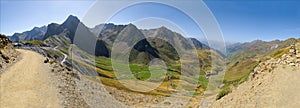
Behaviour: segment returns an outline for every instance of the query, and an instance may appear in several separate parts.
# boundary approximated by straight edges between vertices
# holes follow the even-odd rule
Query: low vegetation
[[[22,44],[27,45],[44,45],[43,42],[44,41],[36,40],[33,40],[29,41],[21,41]]]
[[[224,86],[224,87],[219,93],[216,98],[216,100],[219,100],[220,99],[231,92],[232,91],[230,87],[228,86]]]
[[[290,47],[287,47],[287,48],[276,50],[278,51],[274,51],[276,52],[272,54],[271,57],[274,58],[279,58],[284,54],[285,54],[289,51]]]

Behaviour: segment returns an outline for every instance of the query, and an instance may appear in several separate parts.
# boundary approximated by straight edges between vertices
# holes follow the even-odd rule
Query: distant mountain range
[[[180,69],[177,64],[181,62],[179,52],[180,51],[191,53],[194,48],[198,53],[199,61],[204,64],[200,64],[205,70],[210,69],[211,58],[210,54],[213,53],[221,59],[221,54],[194,38],[186,38],[180,34],[172,31],[165,27],[163,27],[152,29],[138,29],[134,24],[120,25],[116,25],[111,23],[105,24],[99,24],[92,28],[86,26],[75,16],[71,15],[61,24],[51,23],[45,26],[21,33],[17,33],[10,37],[11,40],[15,42],[27,42],[34,41],[34,43],[41,43],[45,46],[51,47],[47,49],[41,49],[36,52],[44,52],[48,57],[53,58],[59,61],[65,60],[64,64],[68,66],[80,66],[78,67],[73,67],[83,74],[91,74],[88,68],[83,65],[73,65],[76,64],[80,64],[84,63],[87,65],[93,65],[91,57],[99,57],[110,58],[113,46],[115,41],[122,41],[120,45],[116,47],[120,52],[130,50],[129,62],[133,64],[147,64],[156,57],[165,61],[166,61],[168,67],[176,67],[176,71]],[[77,55],[81,60],[79,61],[73,58],[64,58],[67,56],[72,56]],[[74,55],[70,55],[69,51],[71,47],[75,49]],[[190,57],[190,55],[181,55],[186,57]],[[110,65],[110,63],[105,63],[105,65]],[[200,73],[205,74],[204,70]],[[132,49],[128,49],[130,45]],[[102,75],[104,73],[97,72]],[[88,70],[81,70],[84,68]],[[189,68],[184,70],[190,70]]]
[[[47,31],[47,26],[43,26],[41,27],[34,27],[32,30],[23,32],[24,33],[17,33],[13,34],[10,38],[9,36],[10,40],[11,40],[15,42],[17,41],[28,40],[40,40],[44,39],[44,37]]]
[[[24,33],[16,33],[11,36],[8,36],[10,40],[14,42],[23,41],[23,40],[27,41],[32,40],[44,40],[48,38],[50,36],[57,35],[63,32],[69,32],[69,36],[75,35],[76,30],[79,24],[86,26],[82,23],[80,21],[76,16],[70,15],[64,23],[60,25],[61,24],[52,23],[47,26],[38,27],[34,27],[32,30],[23,32]],[[122,30],[128,26],[128,25],[120,25],[116,25],[112,23],[107,23],[109,24],[101,24],[97,25],[93,28],[86,28],[92,33],[95,35],[99,35],[96,37],[101,38],[107,42],[107,43],[111,44],[111,40],[113,40]],[[166,35],[163,37],[170,39],[173,44],[175,40],[170,38],[175,38],[172,36],[178,37],[183,39],[184,37],[179,34],[174,32],[170,30],[165,27],[161,27],[161,28],[146,30],[142,30],[138,29],[138,31],[141,31],[145,37],[158,37],[156,36]],[[208,48],[208,46],[203,44],[199,41],[193,37],[192,41],[197,43],[196,47],[199,47]],[[155,34],[156,33],[161,33],[159,34]],[[72,41],[72,37],[68,37],[71,38]],[[131,25],[133,24],[128,24]]]
[[[139,52],[146,52],[147,58],[159,57],[157,51],[161,51],[161,54],[167,54],[166,50],[169,50],[171,46],[167,45],[177,45],[176,47],[179,49],[193,49],[189,42],[193,43],[197,49],[209,49],[208,46],[193,38],[189,39],[184,38],[183,36],[164,27],[159,28],[155,29],[145,30],[138,29],[135,25],[131,24],[125,25],[115,25],[111,23],[107,24],[99,24],[93,28],[89,28],[84,25],[76,16],[70,15],[64,23],[60,24],[52,23],[47,26],[40,27],[36,27],[32,30],[21,33],[16,33],[12,36],[8,37],[14,42],[23,41],[38,40],[43,41],[47,40],[46,43],[51,43],[55,46],[60,46],[61,43],[56,43],[56,45],[52,42],[56,39],[62,39],[55,41],[68,40],[70,44],[73,42],[77,28],[81,27],[80,28],[80,32],[85,31],[82,39],[97,40],[95,55],[98,56],[104,56],[109,57],[111,48],[117,36],[121,36],[124,39],[137,39],[135,40],[128,40],[129,43],[126,44],[131,45],[130,41],[134,42],[140,39],[144,39],[139,42],[135,45],[134,49]],[[84,47],[86,43],[82,43],[82,45],[78,45],[83,47],[81,49],[86,50]],[[148,38],[149,37],[160,37],[160,39]],[[94,52],[85,50],[90,53],[90,54],[94,54]],[[145,46],[151,46],[144,50]],[[133,57],[139,57],[138,55]],[[175,56],[170,58],[176,58]],[[175,54],[177,52],[172,52]],[[58,38],[56,37],[61,36]],[[63,39],[61,37],[65,38]]]

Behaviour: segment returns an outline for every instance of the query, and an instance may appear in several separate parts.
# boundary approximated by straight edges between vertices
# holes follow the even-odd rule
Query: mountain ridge
[[[47,30],[47,26],[43,26],[41,27],[35,27],[32,29],[31,30],[20,33],[15,33],[11,36],[8,36],[11,41],[15,42],[25,40],[39,40],[43,39],[43,37],[45,34]]]
[[[46,26],[38,27],[34,27],[32,30],[26,31],[22,33],[16,33],[12,36],[8,36],[13,42],[17,42],[23,40],[27,41],[32,40],[40,40],[42,41],[46,39],[51,36],[55,35],[59,35],[59,33],[64,32],[66,28],[67,29],[69,30],[70,39],[73,40],[74,37],[71,36],[75,35],[75,33],[79,23],[86,27],[76,16],[72,15],[69,15],[67,19],[61,24],[53,23],[51,23]],[[115,35],[114,36],[121,32],[121,30],[125,28],[127,26],[132,24],[122,25],[116,25],[112,23],[104,23],[94,26],[96,27],[90,28],[87,27],[93,34],[98,35],[97,37],[104,39],[104,40],[107,44],[111,44],[113,43],[105,40],[108,40],[107,38],[114,38],[110,36],[106,37],[102,37],[111,31],[115,32],[117,33],[111,33],[111,35]],[[164,31],[162,32],[167,31],[170,33],[175,33],[172,35],[177,36],[175,35],[180,35],[180,37],[184,37],[179,34],[174,32],[163,26],[159,28],[150,29],[146,29],[142,30],[143,29],[138,29],[141,30],[143,32],[146,37],[150,37],[145,33],[144,32],[144,30],[148,30],[150,31],[153,30]],[[37,30],[39,30],[40,35],[26,35],[27,32],[33,32]],[[204,44],[198,40],[197,44],[200,44],[198,43]],[[21,36],[25,34],[26,39]],[[172,42],[170,43],[174,43],[173,39],[171,39]],[[100,32],[101,30],[101,34]]]

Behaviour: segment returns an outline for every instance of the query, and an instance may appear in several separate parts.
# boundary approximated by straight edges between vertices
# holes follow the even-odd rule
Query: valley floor
[[[50,69],[49,64],[43,64],[44,57],[34,52],[25,50],[18,50],[21,54],[21,59],[10,67],[0,74],[0,108],[11,108],[32,107],[39,108],[43,107],[54,108],[59,108],[63,106],[61,106],[58,91],[55,85],[51,81]]]

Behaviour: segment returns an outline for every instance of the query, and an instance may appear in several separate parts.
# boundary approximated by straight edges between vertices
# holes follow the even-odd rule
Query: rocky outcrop
[[[4,69],[11,64],[16,61],[17,61],[18,53],[14,48],[11,41],[5,36],[0,34],[0,70],[3,70]]]
[[[299,67],[300,65],[300,56],[299,45],[300,43],[295,45],[291,45],[290,49],[288,54],[284,54],[280,59],[278,59],[277,63],[285,65],[287,65]],[[296,49],[296,45],[297,45],[297,48],[299,49]]]
[[[296,47],[295,45],[291,45],[290,48],[289,52],[287,54],[283,54],[280,59],[275,59],[271,58],[271,59],[261,63],[256,67],[252,73],[250,73],[249,78],[251,80],[256,76],[254,75],[265,72],[270,72],[280,65],[296,67],[300,67],[300,51],[296,49]],[[299,44],[296,45],[299,46]]]

